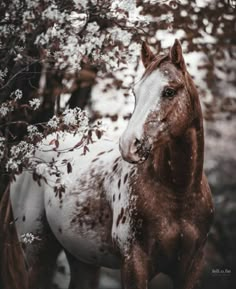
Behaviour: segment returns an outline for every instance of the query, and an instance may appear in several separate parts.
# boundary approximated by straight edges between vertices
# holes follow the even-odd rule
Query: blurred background
[[[28,124],[36,125],[46,123],[55,115],[61,115],[65,109],[79,107],[87,110],[91,122],[101,120],[105,133],[117,140],[126,126],[133,109],[134,101],[131,89],[134,83],[140,79],[143,69],[140,59],[140,44],[144,39],[155,53],[167,51],[177,37],[181,41],[187,67],[198,89],[204,115],[205,129],[205,169],[214,199],[215,211],[215,219],[205,251],[204,269],[200,289],[236,289],[236,118],[236,1],[228,0],[159,1],[153,0],[122,1],[76,0],[18,0],[12,1],[2,0],[0,6],[0,121],[1,155],[0,198],[2,197],[11,179],[11,174],[6,169],[6,164],[9,160],[11,146],[18,143],[26,137]],[[63,253],[59,257],[52,288],[67,289],[69,278],[69,270]],[[120,288],[119,272],[103,269],[100,281],[100,289]],[[151,288],[172,288],[171,282],[164,276],[160,276],[151,282]],[[36,111],[29,103],[36,98],[40,104]]]

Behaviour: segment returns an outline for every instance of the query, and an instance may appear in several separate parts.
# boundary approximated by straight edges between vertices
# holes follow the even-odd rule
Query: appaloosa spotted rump
[[[54,262],[59,251],[63,248],[67,255],[71,271],[70,289],[91,289],[97,286],[99,267],[121,268],[123,287],[127,289],[146,289],[149,281],[160,272],[168,274],[173,280],[174,288],[191,289],[195,287],[201,267],[203,249],[212,222],[213,212],[211,193],[203,169],[204,140],[201,108],[197,91],[185,66],[180,43],[176,40],[168,55],[154,56],[145,43],[142,47],[142,58],[146,71],[134,90],[136,101],[135,109],[127,128],[121,137],[119,145],[106,139],[98,140],[90,146],[90,152],[84,156],[77,150],[58,156],[57,161],[66,190],[59,197],[53,190],[54,179],[45,173],[49,180],[47,184],[41,181],[41,186],[32,181],[31,175],[25,171],[11,186],[11,199],[19,235],[30,231],[41,239],[27,245],[25,249],[28,263],[31,289],[48,288]],[[64,158],[71,159],[72,171],[68,173],[63,163]],[[65,139],[66,144],[70,136]]]

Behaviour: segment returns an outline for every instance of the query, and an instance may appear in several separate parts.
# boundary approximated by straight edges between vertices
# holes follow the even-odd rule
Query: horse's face
[[[186,87],[186,83],[185,76],[186,70],[182,54],[182,50],[179,42],[175,40],[175,43],[170,50],[170,55],[161,61],[153,55],[148,47],[144,43],[142,51],[142,58],[144,65],[147,69],[141,81],[134,87],[135,101],[135,109],[127,128],[120,139],[120,150],[123,158],[127,161],[133,163],[141,162],[147,159],[152,147],[166,143],[172,138],[180,136],[190,124],[192,117],[192,108],[191,99]]]

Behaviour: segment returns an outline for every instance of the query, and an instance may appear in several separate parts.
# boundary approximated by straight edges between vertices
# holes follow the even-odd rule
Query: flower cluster
[[[0,117],[4,117],[7,116],[8,113],[13,110],[11,106],[7,103],[3,103],[0,107]]]
[[[28,132],[27,136],[30,141],[34,143],[36,143],[42,139],[43,139],[44,135],[43,133],[39,131],[37,126],[35,125],[28,125],[27,128],[27,134]]]
[[[26,232],[28,233],[23,234],[20,236],[21,240],[22,243],[27,244],[31,244],[35,241],[41,241],[41,238],[38,236],[37,236],[30,232]]]
[[[30,163],[30,160],[33,158],[35,150],[35,146],[32,144],[25,141],[22,141],[16,145],[13,145],[10,150],[10,156],[7,162],[6,167],[7,171],[15,172],[19,172],[23,169],[23,165],[25,167],[28,167]]]
[[[5,77],[7,76],[8,70],[7,68],[4,68],[4,70],[0,70],[0,84],[4,82]]]
[[[67,109],[63,112],[62,117],[63,121],[65,125],[70,125],[74,126],[79,125],[80,129],[88,126],[88,117],[86,111],[82,111],[80,108],[76,107],[75,109]]]
[[[0,106],[0,118],[6,118],[10,112],[12,112],[17,109],[22,109],[20,108],[25,107],[25,105],[21,105],[19,102],[19,100],[21,100],[23,96],[23,92],[19,89],[17,89],[11,93],[9,97],[11,99],[7,101],[2,103]],[[28,101],[30,102],[27,104],[26,105],[27,108],[31,110],[37,110],[40,106],[41,102],[40,99],[36,98],[33,99]]]
[[[50,134],[56,133],[55,137],[49,145],[49,151],[55,151],[59,153],[70,151],[74,149],[84,147],[84,154],[87,150],[87,145],[93,141],[92,139],[93,131],[99,139],[102,134],[101,123],[98,122],[90,126],[88,117],[86,112],[78,108],[67,109],[59,116],[54,116],[46,123],[40,124],[41,130],[40,132],[37,124],[27,126],[27,135],[25,136],[25,140],[21,141],[17,144],[11,146],[10,151],[6,165],[6,170],[14,174],[19,173],[23,170],[28,170],[34,172],[35,175],[42,176],[48,170],[52,174],[57,175],[58,173],[57,167],[54,165],[54,161],[45,162],[43,159],[39,159],[36,154],[43,142],[44,137]],[[60,145],[61,132],[68,132],[77,135],[79,139],[77,144],[72,146],[66,147],[61,150]],[[4,158],[4,149],[6,145],[6,141],[4,137],[0,137],[0,145],[1,151],[0,158]],[[67,166],[69,161],[62,164]]]
[[[21,90],[20,89],[16,89],[18,90],[15,90],[14,95],[15,93],[15,100],[20,100],[22,98],[23,94]]]
[[[47,23],[51,23],[51,25],[47,26],[46,30],[36,37],[35,43],[38,47],[42,47],[47,50],[47,55],[54,58],[55,67],[61,70],[65,69],[68,71],[76,71],[80,70],[81,61],[83,60],[85,55],[90,55],[91,61],[107,71],[111,69],[119,69],[121,63],[129,62],[129,56],[132,55],[136,57],[136,62],[139,55],[137,51],[130,49],[130,45],[134,43],[140,42],[140,38],[143,33],[143,29],[149,22],[150,17],[145,17],[140,14],[141,10],[136,7],[135,1],[113,1],[109,0],[104,2],[95,0],[91,1],[74,1],[71,9],[60,9],[60,5],[55,3],[46,5],[40,16],[35,12],[36,6],[41,4],[38,2],[34,7],[30,5],[31,11],[29,15],[29,8],[24,18],[26,24],[31,19],[38,17],[40,22]],[[34,24],[29,24],[34,30]],[[134,33],[139,37],[133,38]],[[94,18],[94,22],[90,20]]]
[[[58,130],[78,132],[79,131],[86,131],[88,128],[89,121],[88,117],[87,112],[80,109],[81,108],[75,107],[77,108],[71,109],[68,108],[64,110],[60,116],[55,116],[55,115],[47,122],[46,126],[49,132],[51,133]]]
[[[41,99],[35,98],[29,101],[29,103],[30,107],[34,110],[37,110],[39,107],[41,103],[40,100]]]
[[[21,99],[23,95],[22,91],[19,89],[17,89],[11,93],[9,97],[11,99],[7,101],[2,103],[0,106],[0,118],[3,117],[5,117],[17,107],[18,107],[18,103],[17,101]]]

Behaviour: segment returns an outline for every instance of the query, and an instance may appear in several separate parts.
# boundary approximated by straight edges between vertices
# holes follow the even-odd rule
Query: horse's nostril
[[[136,154],[138,150],[139,150],[141,146],[141,141],[140,143],[139,139],[135,138],[131,144],[130,149],[131,154]]]
[[[146,159],[147,159],[148,156],[150,152],[151,146],[147,140],[147,139],[142,138],[144,139],[140,140],[136,138],[133,144],[134,146],[134,153],[139,156],[142,161]]]
[[[135,138],[134,145],[134,146],[138,146],[141,145],[141,141],[139,139]]]
[[[137,153],[138,151],[139,153],[140,149],[141,151],[144,145],[144,141],[142,141],[136,138],[134,144],[134,146],[136,150]]]

